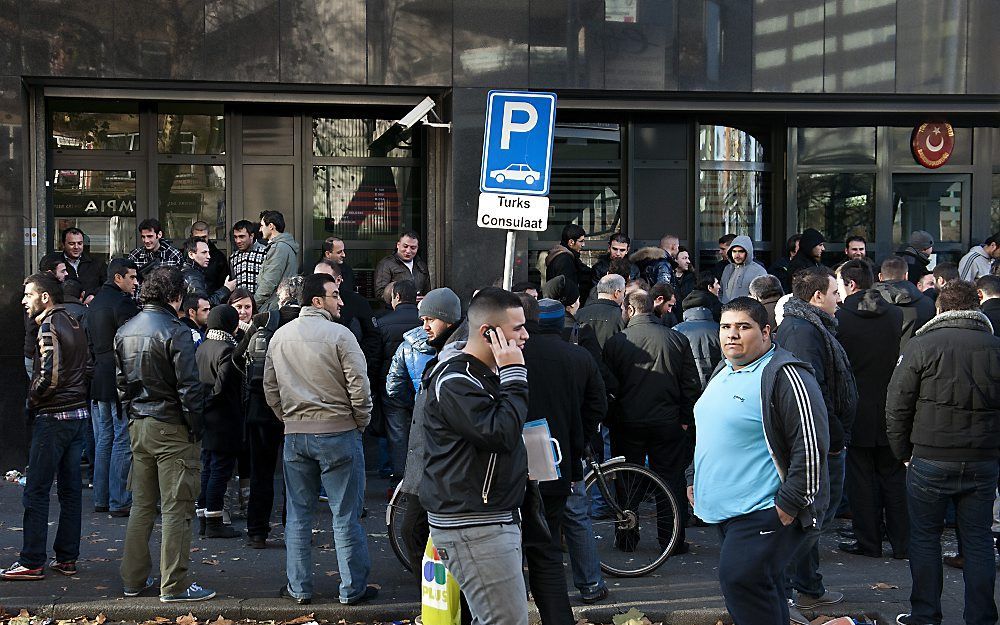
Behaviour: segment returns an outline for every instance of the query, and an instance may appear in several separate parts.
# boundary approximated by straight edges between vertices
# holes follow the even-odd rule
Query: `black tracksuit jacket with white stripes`
[[[761,377],[762,421],[769,452],[781,479],[781,484],[775,496],[775,503],[785,512],[796,516],[803,527],[819,526],[829,503],[829,479],[827,461],[829,446],[829,432],[826,405],[811,366],[779,346],[775,346],[775,353],[765,367]],[[693,484],[693,468],[688,469],[688,485]],[[713,377],[727,364],[724,359],[713,373]]]

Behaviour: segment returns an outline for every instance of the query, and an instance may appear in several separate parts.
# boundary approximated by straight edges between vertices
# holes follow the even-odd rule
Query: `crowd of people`
[[[73,227],[62,233],[62,250],[45,256],[24,283],[25,353],[33,433],[24,498],[24,542],[19,560],[0,573],[7,580],[42,579],[46,570],[76,575],[81,533],[81,454],[90,457],[95,511],[129,518],[120,575],[126,597],[158,587],[163,602],[206,600],[216,593],[187,579],[192,520],[206,538],[240,538],[231,518],[244,499],[247,546],[267,549],[275,501],[274,482],[279,455],[284,482],[285,597],[302,605],[313,599],[311,532],[316,501],[326,501],[332,513],[342,604],[358,604],[377,597],[364,530],[365,432],[386,441],[380,468],[410,494],[402,534],[411,561],[421,561],[428,537],[462,590],[464,619],[480,623],[527,624],[529,588],[545,625],[573,624],[563,563],[565,545],[574,584],[586,604],[607,598],[582,478],[586,459],[613,454],[656,471],[683,505],[672,556],[689,551],[683,528],[693,523],[713,523],[721,534],[720,586],[736,623],[809,623],[800,611],[838,603],[845,595],[824,585],[817,542],[839,513],[852,518],[851,539],[839,548],[857,556],[882,557],[885,534],[894,558],[911,560],[912,612],[898,616],[899,624],[941,623],[941,534],[949,513],[956,519],[962,552],[950,562],[965,567],[967,623],[996,623],[993,517],[1000,445],[1000,234],[974,247],[957,263],[932,263],[934,240],[927,232],[914,232],[905,248],[875,263],[862,236],[850,236],[833,268],[825,266],[826,238],[813,228],[793,236],[770,270],[756,260],[751,238],[728,234],[719,240],[720,260],[700,272],[676,235],[634,251],[626,234],[614,234],[592,268],[583,261],[587,232],[571,223],[541,262],[541,284],[485,285],[465,305],[451,288],[433,288],[417,232],[404,232],[374,271],[376,292],[386,304],[381,315],[357,291],[343,240],[327,238],[318,262],[306,262],[278,211],[264,211],[258,224],[239,220],[231,230],[233,252],[227,257],[209,238],[209,225],[196,221],[181,247],[166,241],[156,219],[138,224],[142,247],[105,265],[83,253],[85,233]],[[563,452],[556,481],[530,482],[522,427],[543,416]],[[51,561],[46,566],[49,493],[57,476],[60,513]],[[162,520],[159,581],[152,570],[149,540],[157,514]],[[640,538],[635,528],[617,528],[615,547],[634,551]],[[664,526],[658,538],[664,549],[672,537]]]

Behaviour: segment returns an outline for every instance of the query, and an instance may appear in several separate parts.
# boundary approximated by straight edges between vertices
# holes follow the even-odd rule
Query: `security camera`
[[[421,102],[397,122],[402,128],[408,130],[426,118],[428,114],[435,106],[434,100],[430,97],[425,97]]]

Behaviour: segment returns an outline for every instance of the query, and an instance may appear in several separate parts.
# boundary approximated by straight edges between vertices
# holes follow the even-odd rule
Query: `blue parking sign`
[[[554,93],[515,92],[510,91],[490,91],[488,98],[480,188],[482,192],[503,193],[525,195],[547,195],[549,190],[555,118],[556,98]]]

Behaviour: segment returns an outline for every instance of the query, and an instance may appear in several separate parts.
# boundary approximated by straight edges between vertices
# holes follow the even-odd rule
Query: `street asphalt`
[[[284,582],[285,556],[281,526],[277,526],[265,551],[245,547],[242,539],[203,539],[193,536],[189,579],[218,591],[218,597],[208,602],[189,604],[161,604],[156,597],[123,598],[118,572],[127,520],[93,512],[92,489],[83,491],[83,535],[78,575],[67,577],[50,572],[42,582],[0,582],[0,613],[17,614],[20,608],[61,619],[105,613],[109,620],[146,620],[161,616],[173,618],[191,611],[202,619],[222,615],[230,619],[288,619],[308,613],[333,622],[390,622],[411,619],[419,612],[419,591],[412,577],[398,563],[389,544],[384,518],[389,483],[370,472],[366,497],[370,513],[364,521],[372,562],[371,583],[381,584],[381,594],[371,605],[343,607],[337,600],[338,575],[328,508],[319,507],[314,529],[316,597],[312,606],[301,607],[277,596]],[[610,623],[612,615],[635,607],[653,620],[687,625],[712,624],[726,615],[717,580],[718,542],[715,528],[695,527],[688,530],[691,552],[671,559],[652,575],[636,579],[608,579],[611,596],[599,605],[585,606],[574,589],[570,597],[578,616],[594,623]],[[907,561],[852,556],[837,551],[838,535],[833,531],[823,537],[821,570],[828,588],[845,593],[845,601],[812,614],[868,616],[870,620],[891,623],[897,613],[908,611],[910,577]],[[0,480],[0,567],[16,561],[21,546],[22,486]],[[944,568],[944,623],[961,621],[964,587],[961,571]],[[50,545],[58,516],[57,498],[53,492],[50,513]],[[159,544],[159,524],[153,533],[151,549],[156,567]],[[954,531],[947,530],[945,551],[955,551]],[[242,521],[234,521],[234,528],[245,529]],[[848,521],[838,521],[838,527],[847,527]],[[16,467],[1,466],[0,473]]]

